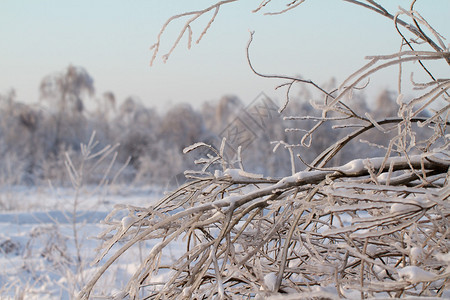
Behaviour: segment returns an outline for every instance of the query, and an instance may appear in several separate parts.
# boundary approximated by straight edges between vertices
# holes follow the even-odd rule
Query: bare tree
[[[305,161],[301,153],[296,157],[292,155],[292,173],[282,178],[271,178],[248,172],[243,167],[242,161],[227,161],[224,155],[225,140],[219,151],[204,143],[198,143],[186,148],[185,153],[206,148],[209,154],[197,161],[201,170],[185,172],[192,180],[149,207],[118,206],[105,221],[110,227],[95,263],[101,263],[97,272],[78,296],[84,300],[90,296],[97,281],[121,255],[142,240],[154,240],[154,245],[117,298],[148,299],[189,298],[193,299],[259,297],[276,296],[286,292],[298,298],[331,299],[339,297],[354,297],[356,293],[361,299],[380,295],[395,298],[406,296],[448,297],[450,254],[449,233],[450,197],[449,172],[450,161],[448,125],[450,79],[434,77],[426,67],[427,60],[450,64],[450,54],[441,37],[414,8],[415,0],[409,7],[392,14],[373,0],[361,1],[345,0],[391,19],[402,40],[402,50],[392,54],[367,57],[368,63],[352,74],[335,91],[329,91],[311,81],[290,76],[260,74],[252,64],[249,54],[253,33],[247,48],[250,67],[258,75],[285,81],[279,86],[287,88],[287,106],[291,87],[299,83],[311,85],[324,94],[323,100],[311,103],[319,115],[290,117],[290,121],[314,120],[315,124],[303,136],[297,144],[279,144],[288,147],[310,147],[320,127],[326,126],[348,132],[311,161]],[[367,112],[356,112],[347,101],[355,90],[363,87],[366,79],[380,70],[413,62],[429,73],[430,82],[414,83],[421,95],[406,100],[400,80],[404,76],[399,72],[399,87],[396,97],[397,111],[394,117],[374,116]],[[190,44],[193,34],[189,25],[200,16],[212,12],[212,16],[198,40],[205,34],[218,14],[220,7],[239,0],[219,1],[203,10],[181,14],[170,18],[163,27],[154,47],[153,61],[158,53],[160,41],[167,25],[175,19],[189,17],[169,53],[162,58],[167,59],[184,34],[188,34]],[[357,159],[332,165],[333,160],[349,146],[360,142],[362,134],[376,132],[389,136],[387,145],[380,145],[368,135],[363,143],[384,150],[384,156]],[[170,260],[165,255],[172,245],[183,246],[186,251],[177,251]],[[286,8],[271,13],[281,13],[298,7],[303,1],[288,1]],[[258,12],[269,8],[274,1],[265,0],[253,11]],[[307,167],[300,172],[295,169],[295,159],[300,159]],[[104,258],[118,241],[124,241],[109,257]],[[114,218],[122,210],[129,212],[126,218]],[[426,109],[428,114],[420,115]]]

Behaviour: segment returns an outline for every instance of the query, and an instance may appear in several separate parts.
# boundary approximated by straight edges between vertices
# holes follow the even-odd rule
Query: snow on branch
[[[313,85],[324,96],[322,101],[310,101],[315,114],[285,118],[292,122],[307,122],[310,129],[292,128],[288,133],[306,133],[292,142],[274,142],[289,150],[292,175],[274,179],[246,169],[239,153],[239,164],[224,156],[225,138],[219,150],[202,142],[185,148],[184,153],[207,149],[196,162],[202,165],[201,170],[186,171],[191,180],[149,207],[122,206],[111,212],[105,221],[107,229],[99,238],[104,239],[97,258],[98,270],[77,297],[84,300],[97,293],[96,283],[124,253],[144,242],[151,244],[120,295],[124,298],[170,299],[178,297],[196,299],[259,297],[263,298],[288,294],[300,298],[330,295],[335,298],[403,297],[412,296],[448,297],[449,268],[450,152],[448,79],[432,77],[432,82],[419,85],[420,95],[410,99],[401,90],[402,64],[417,63],[421,69],[427,61],[447,63],[450,57],[447,49],[442,49],[440,37],[413,9],[414,0],[409,11],[402,10],[400,14],[411,18],[416,26],[410,25],[389,12],[375,1],[347,1],[383,15],[409,31],[414,37],[426,42],[422,50],[415,50],[409,41],[410,50],[368,57],[369,62],[349,76],[337,89],[322,87],[311,81],[286,75],[265,75],[256,71],[250,60],[249,47],[253,37],[251,33],[247,51],[248,64],[256,75],[285,81],[278,87],[287,87],[285,108],[288,104],[291,88],[295,84]],[[367,87],[369,76],[394,66],[399,67],[399,89],[392,106],[385,108],[381,101],[380,112],[369,113],[350,100],[354,91]],[[154,48],[153,62],[158,51],[161,37],[172,20],[191,15],[166,58],[170,55],[186,31],[192,39],[190,24],[203,14],[215,11],[200,37],[204,35],[216,17],[220,6],[237,0],[219,1],[203,10],[178,15],[169,19],[163,27]],[[322,144],[310,163],[305,158],[308,150],[297,155],[305,169],[296,173],[295,150],[320,142],[320,134],[336,135],[334,142]],[[363,139],[368,147],[378,147],[379,154],[358,150]],[[362,158],[349,157],[345,152],[346,147],[357,147],[349,152]],[[265,8],[272,0],[263,0],[255,11]],[[287,9],[296,7],[304,1],[290,1]],[[424,29],[430,30],[436,42],[424,33]],[[399,31],[402,41],[406,36]]]
[[[392,284],[409,276],[405,269],[396,269],[397,260],[402,258],[413,247],[422,247],[425,241],[432,242],[431,248],[422,249],[430,255],[445,253],[445,224],[450,211],[447,196],[441,197],[444,187],[439,185],[425,189],[401,186],[378,186],[370,184],[368,164],[362,160],[354,160],[344,165],[328,170],[302,171],[280,179],[276,183],[262,182],[260,176],[237,170],[227,170],[219,176],[184,185],[157,205],[146,208],[132,208],[133,222],[124,227],[122,223],[110,223],[110,232],[120,226],[121,239],[127,240],[103,265],[81,294],[80,298],[87,298],[99,277],[130,247],[150,238],[160,240],[147,255],[142,265],[131,278],[127,288],[128,295],[133,298],[143,286],[152,286],[152,276],[166,274],[167,284],[146,291],[154,297],[170,298],[182,293],[188,297],[210,296],[223,294],[260,293],[292,289],[302,291],[304,287],[326,282],[339,287],[359,282],[388,280]],[[419,155],[409,157],[371,158],[370,165],[376,169],[384,167],[380,172],[407,171],[412,167],[424,172],[432,170],[446,172],[450,165],[447,152],[427,156]],[[169,251],[171,245],[178,245],[181,241],[187,251],[169,262],[160,255]],[[267,289],[267,272],[275,272],[282,277]],[[408,236],[409,242],[402,245],[391,241],[400,235]],[[98,262],[109,252],[112,246],[110,241],[100,253]],[[367,263],[367,275],[360,278],[358,268]],[[420,260],[421,268],[428,270],[431,259]],[[349,243],[355,249],[350,252],[341,243]],[[437,277],[446,270],[432,271]],[[120,240],[115,237],[113,245]],[[411,231],[418,232],[409,237]],[[336,282],[335,271],[339,274]]]

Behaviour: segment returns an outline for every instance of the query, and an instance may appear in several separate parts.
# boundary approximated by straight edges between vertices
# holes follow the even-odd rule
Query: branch
[[[309,84],[313,86],[320,91],[329,97],[333,99],[335,99],[335,97],[333,96],[311,80],[306,80],[294,77],[283,75],[279,75],[263,74],[259,72],[254,68],[250,58],[249,49],[251,44],[253,40],[254,31],[250,31],[250,37],[246,48],[247,60],[252,72],[261,77],[266,78],[270,78],[283,79],[293,81],[290,83],[286,84],[288,87],[288,91],[294,83],[299,82]],[[286,106],[289,98],[288,97],[286,102],[280,110],[280,112],[282,112]]]
[[[153,50],[153,55],[150,62],[150,66],[152,66],[155,59],[159,50],[162,35],[163,35],[168,25],[173,21],[180,18],[188,16],[194,16],[187,21],[181,30],[177,38],[168,53],[163,56],[163,60],[166,61],[174,50],[183,36],[187,29],[190,33],[190,24],[192,23],[201,16],[214,9],[216,9],[212,17],[206,26],[196,42],[199,43],[202,38],[210,27],[212,23],[215,19],[218,13],[220,6],[229,3],[235,2],[240,0],[224,0],[210,6],[202,10],[188,12],[176,15],[171,17],[165,22],[160,31],[158,35],[156,43],[150,47],[150,50]],[[191,42],[191,36],[190,34],[188,44],[192,43]]]
[[[318,156],[311,164],[312,166],[320,168],[324,167],[343,147],[358,136],[375,127],[374,123],[371,123],[362,128],[357,130],[338,141],[334,144],[329,147]],[[401,118],[390,118],[392,119],[387,119],[376,122],[377,124],[381,125],[393,123],[399,123],[405,121]],[[411,118],[409,121],[414,123],[427,121],[427,119],[418,117],[416,118]],[[450,125],[450,122],[446,122],[447,125]]]
[[[428,42],[426,36],[424,36],[418,28],[400,19],[396,18],[380,5],[375,2],[371,0],[367,0],[367,2],[371,3],[373,6],[354,0],[342,0],[347,2],[364,7],[384,16],[392,20],[397,24],[401,25],[417,37],[421,39],[426,42]],[[438,52],[445,51],[430,39],[429,43],[432,48]]]

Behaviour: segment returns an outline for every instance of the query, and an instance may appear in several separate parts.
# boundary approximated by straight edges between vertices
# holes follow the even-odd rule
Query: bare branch
[[[254,32],[250,32],[250,37],[246,48],[247,58],[248,63],[252,71],[257,75],[264,78],[272,78],[289,80],[292,82],[288,84],[288,90],[293,84],[297,82],[309,84],[313,86],[329,97],[334,99],[334,98],[331,94],[327,92],[322,88],[311,80],[306,80],[294,77],[287,76],[283,75],[271,75],[259,73],[253,66],[250,58],[249,49],[253,39]],[[285,108],[287,104],[286,102],[283,106],[283,108]]]

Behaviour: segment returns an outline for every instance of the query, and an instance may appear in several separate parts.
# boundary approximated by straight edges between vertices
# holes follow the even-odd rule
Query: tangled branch
[[[311,81],[288,76],[266,75],[256,71],[250,60],[249,47],[253,37],[253,32],[246,50],[250,69],[259,76],[287,80],[287,101],[292,84],[301,83],[312,85],[324,94],[323,102],[312,102],[313,108],[321,112],[320,116],[292,117],[288,120],[313,120],[317,123],[303,136],[299,145],[277,142],[289,149],[291,160],[295,159],[293,147],[308,146],[307,141],[325,124],[334,130],[347,130],[347,134],[328,147],[301,171],[295,173],[295,162],[291,162],[292,175],[281,178],[271,178],[245,171],[241,162],[237,168],[223,156],[223,145],[219,151],[202,142],[184,149],[189,152],[206,147],[209,154],[196,162],[203,166],[200,171],[186,171],[191,180],[149,207],[119,206],[104,220],[108,228],[99,238],[103,240],[96,262],[102,265],[77,297],[87,300],[95,291],[96,283],[122,255],[143,241],[152,242],[151,248],[117,298],[171,299],[175,298],[198,299],[215,298],[226,299],[277,296],[287,293],[299,298],[350,298],[419,296],[437,297],[446,296],[450,281],[449,233],[450,153],[448,79],[433,77],[432,82],[419,85],[420,95],[406,102],[403,94],[397,95],[397,117],[377,119],[369,113],[361,114],[344,102],[361,83],[380,70],[410,62],[442,61],[446,64],[450,58],[449,50],[440,47],[440,37],[432,30],[436,43],[422,31],[425,23],[412,9],[405,14],[413,19],[416,27],[409,25],[372,0],[363,1],[345,0],[383,15],[409,30],[414,36],[426,42],[435,51],[402,51],[393,54],[368,57],[369,62],[346,79],[336,91],[328,92]],[[364,133],[368,136],[368,144],[377,146],[374,136],[381,134],[387,142],[384,156],[356,159],[330,167],[332,160],[351,143],[356,143]],[[189,15],[193,16],[184,26],[169,55],[194,20],[204,13],[215,10],[200,39],[214,20],[220,6],[237,0],[220,1],[204,10],[175,16],[168,20],[161,31],[154,49],[153,61],[158,51],[161,36],[171,21]],[[304,1],[290,1],[287,9],[295,8]],[[259,11],[273,1],[263,0],[255,11]]]
[[[207,179],[194,181],[181,187],[167,198],[149,208],[123,207],[134,221],[126,228],[112,218],[120,211],[113,211],[107,218],[111,231],[117,230],[117,234],[105,243],[97,261],[103,258],[111,247],[120,240],[128,240],[102,267],[80,296],[87,299],[95,282],[122,253],[143,239],[160,240],[153,247],[141,266],[131,278],[126,288],[127,294],[134,299],[143,291],[151,298],[173,298],[180,294],[186,297],[236,296],[254,294],[267,295],[282,291],[307,292],[327,282],[344,292],[344,287],[370,293],[383,292],[402,293],[415,290],[415,278],[401,278],[402,270],[399,265],[413,265],[434,275],[427,282],[450,276],[437,259],[439,253],[447,253],[448,221],[450,207],[447,202],[449,194],[446,175],[450,162],[450,156],[443,157],[444,152],[403,158],[355,160],[333,170],[305,171],[280,179],[275,183],[253,183],[251,177],[240,175],[239,170],[224,170]],[[416,177],[395,176],[396,171],[415,169],[425,174],[430,187],[426,189],[405,186],[406,182],[418,186]],[[174,241],[183,241],[186,251],[169,264],[161,256]],[[152,277],[165,273],[167,281],[162,285],[152,284]],[[442,281],[443,286],[429,286],[428,290],[436,292],[446,287]],[[267,276],[277,276],[276,284],[271,286]],[[372,179],[372,173],[382,173]]]

